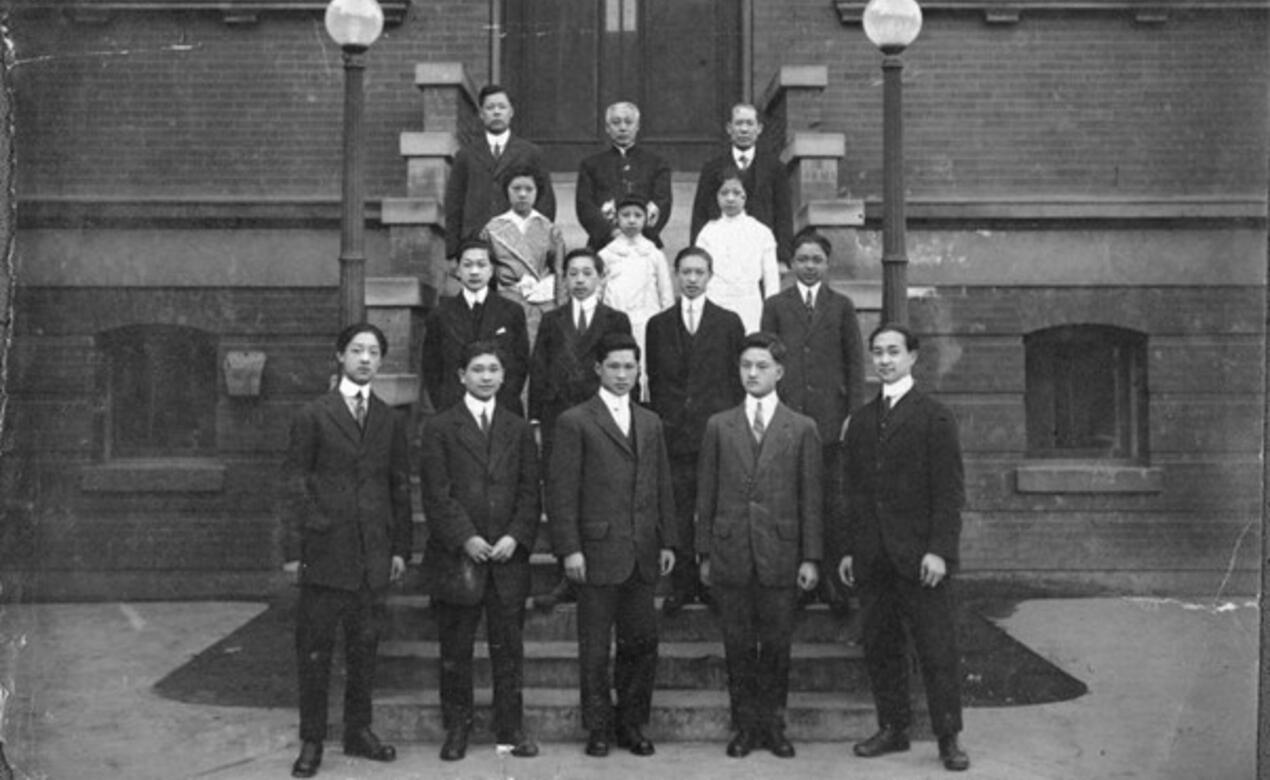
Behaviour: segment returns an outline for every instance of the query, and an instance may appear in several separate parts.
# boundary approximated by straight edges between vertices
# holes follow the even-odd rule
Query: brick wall
[[[920,38],[904,55],[906,186],[915,197],[995,197],[1012,195],[1066,195],[1070,196],[1264,194],[1266,178],[1267,96],[1267,14],[1254,12],[1175,13],[1165,25],[1136,25],[1129,13],[1025,13],[1016,25],[987,25],[981,13],[928,12]],[[881,57],[858,25],[842,26],[831,4],[817,0],[755,0],[754,77],[762,86],[781,64],[827,64],[831,81],[825,95],[825,130],[844,131],[848,139],[841,184],[854,197],[880,197],[881,141]]]

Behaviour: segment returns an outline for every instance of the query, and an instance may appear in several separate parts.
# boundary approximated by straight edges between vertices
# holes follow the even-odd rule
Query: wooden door
[[[579,161],[608,142],[603,127],[603,111],[610,103],[625,99],[641,107],[640,141],[664,155],[676,170],[695,170],[719,148],[729,107],[741,98],[741,0],[504,0],[503,79],[515,98],[515,131],[545,147],[549,167],[556,171],[576,170]]]

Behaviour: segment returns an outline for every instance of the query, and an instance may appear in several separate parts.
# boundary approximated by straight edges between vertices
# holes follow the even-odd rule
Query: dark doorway
[[[516,99],[516,132],[542,145],[553,171],[575,171],[581,158],[598,149],[605,140],[602,112],[607,105],[620,100],[634,101],[641,109],[641,141],[665,156],[675,170],[695,170],[718,149],[729,107],[741,98],[741,0],[504,0],[504,80]]]

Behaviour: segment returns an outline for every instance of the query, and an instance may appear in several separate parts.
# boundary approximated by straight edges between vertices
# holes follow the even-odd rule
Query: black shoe
[[[595,757],[604,757],[608,755],[610,749],[608,731],[597,729],[589,732],[588,738],[585,749],[587,755]]]
[[[559,604],[574,603],[577,599],[576,588],[570,580],[562,578],[552,591],[533,597],[533,604],[536,609],[543,611],[551,611]]]
[[[680,612],[685,605],[691,601],[691,597],[687,594],[683,594],[678,592],[674,592],[663,600],[661,612],[665,617],[672,617]]]
[[[539,749],[536,743],[520,732],[505,735],[497,739],[498,744],[512,746],[510,751],[512,756],[520,758],[529,758],[536,757],[539,753]]]
[[[747,756],[752,750],[755,744],[753,733],[746,729],[740,729],[734,736],[727,745],[726,753],[729,757],[740,758]]]
[[[618,746],[627,749],[633,754],[639,756],[648,756],[654,754],[655,748],[652,742],[643,735],[639,726],[633,725],[618,727],[616,742]]]
[[[314,741],[303,741],[299,757],[294,762],[291,775],[298,778],[310,778],[315,776],[321,764],[323,753],[323,743]]]
[[[380,762],[391,762],[395,760],[396,754],[395,748],[390,745],[382,744],[369,727],[361,727],[345,734],[343,742],[344,755],[361,757]]]
[[[889,753],[907,751],[910,747],[909,739],[905,730],[886,726],[870,737],[854,746],[853,751],[857,756],[868,758],[880,756]]]
[[[966,771],[970,765],[970,760],[967,754],[960,746],[956,735],[940,737],[938,741],[940,758],[945,768],[950,771]]]
[[[774,756],[781,758],[791,758],[795,756],[795,748],[785,735],[783,730],[774,728],[769,730],[765,736],[765,745]]]
[[[465,758],[468,741],[469,730],[466,726],[448,730],[440,752],[440,758],[444,761],[457,761]]]

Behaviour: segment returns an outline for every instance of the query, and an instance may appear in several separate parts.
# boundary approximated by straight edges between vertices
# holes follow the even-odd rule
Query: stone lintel
[[[421,281],[415,276],[396,276],[394,277],[368,277],[365,281],[365,304],[368,308],[409,307],[423,307]]]
[[[381,214],[381,223],[387,225],[438,225],[442,223],[441,206],[435,198],[386,198],[382,201]]]
[[[783,91],[791,89],[805,89],[824,90],[828,85],[828,67],[823,65],[784,65],[779,68],[770,81],[758,103],[760,111],[766,113],[771,105]]]
[[[440,87],[454,87],[459,89],[475,107],[477,91],[463,63],[459,62],[425,62],[415,64],[415,83],[417,88],[421,89]]]
[[[801,158],[842,158],[845,154],[845,134],[833,132],[826,133],[798,131],[794,133],[781,153],[781,161],[787,165]]]
[[[399,143],[401,157],[439,157],[452,158],[461,148],[458,140],[453,133],[433,131],[407,131],[400,134]]]
[[[387,374],[381,373],[376,375],[373,386],[373,391],[379,398],[392,407],[398,407],[414,403],[419,400],[420,388],[420,379],[418,375],[406,373],[396,374]]]
[[[814,200],[803,204],[795,218],[795,229],[801,229],[808,226],[821,227],[859,227],[864,225],[864,200],[858,199],[839,198]]]
[[[1020,493],[1156,493],[1163,491],[1163,468],[1101,462],[1094,460],[1082,461],[1029,461],[1016,468],[1016,490]]]

